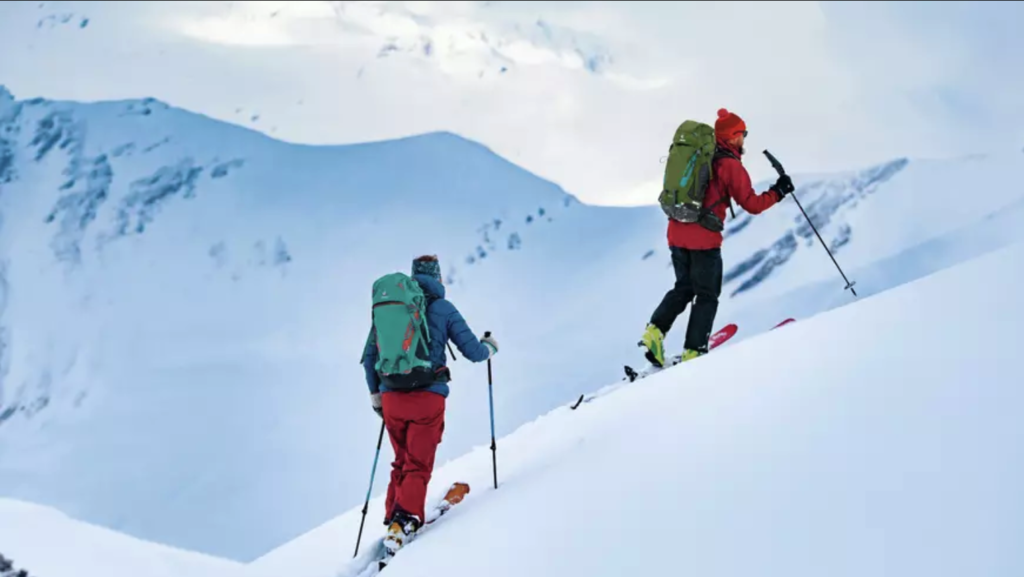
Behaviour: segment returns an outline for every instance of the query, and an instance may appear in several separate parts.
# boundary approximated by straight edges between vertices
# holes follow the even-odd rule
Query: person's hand
[[[488,358],[493,357],[498,351],[498,345],[495,339],[489,333],[480,340],[484,345],[488,347],[489,353],[490,353]]]
[[[374,411],[379,417],[383,418],[382,402],[380,393],[371,393],[371,404]]]
[[[795,188],[789,175],[782,174],[778,179],[776,183],[770,189],[775,191],[779,198],[779,201],[783,200],[785,196],[793,192]]]

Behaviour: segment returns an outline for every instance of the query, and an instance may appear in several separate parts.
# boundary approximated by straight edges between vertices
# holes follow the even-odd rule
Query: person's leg
[[[407,451],[407,423],[401,418],[401,411],[396,409],[395,397],[403,393],[387,392],[382,394],[382,407],[385,425],[392,445],[395,457],[392,466],[386,497],[384,525],[388,525],[394,517],[394,508],[397,492],[402,483]],[[401,405],[400,401],[397,406]]]
[[[702,353],[707,353],[709,339],[712,332],[722,287],[723,266],[720,248],[701,251],[692,251],[691,256],[691,280],[696,299],[690,315],[685,343],[685,349]]]
[[[671,257],[676,280],[675,284],[664,296],[659,305],[651,316],[650,323],[656,326],[663,334],[667,334],[678,316],[685,311],[686,306],[694,298],[694,291],[690,272],[691,264],[690,251],[671,246]]]
[[[404,511],[417,517],[422,525],[425,520],[425,503],[428,484],[432,475],[437,447],[442,440],[445,412],[445,398],[438,394],[426,391],[406,393],[409,403],[405,408],[408,425],[406,436],[406,456],[402,481],[396,497],[397,506]]]
[[[646,357],[653,365],[663,365],[665,360],[664,355],[663,340],[677,318],[685,309],[687,305],[693,298],[693,290],[690,276],[690,260],[689,251],[675,247],[671,247],[671,257],[676,280],[675,284],[664,296],[661,302],[652,315],[641,342],[647,349]]]

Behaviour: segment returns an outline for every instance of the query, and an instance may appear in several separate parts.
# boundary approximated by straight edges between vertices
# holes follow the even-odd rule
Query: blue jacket
[[[420,285],[427,297],[428,301],[426,316],[430,333],[430,358],[434,371],[447,365],[446,345],[450,338],[465,358],[475,362],[485,361],[489,356],[489,349],[478,340],[454,305],[445,299],[445,288],[436,278],[418,274],[413,277]],[[374,367],[377,360],[376,340],[372,326],[363,354],[362,362],[366,376],[366,381],[371,393],[390,391],[381,381]],[[450,388],[443,382],[436,382],[420,390],[427,390],[447,397]]]

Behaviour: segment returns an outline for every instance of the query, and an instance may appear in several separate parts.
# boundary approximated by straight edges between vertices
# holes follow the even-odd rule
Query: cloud
[[[330,3],[342,28],[348,32],[376,38],[382,43],[381,57],[396,53],[436,63],[437,69],[444,74],[476,78],[496,72],[503,73],[516,66],[554,65],[571,70],[602,74],[613,58],[599,38],[550,23],[539,17],[528,20],[492,10],[493,3],[455,2],[363,2],[343,1]]]
[[[277,126],[275,137],[310,143],[354,142],[396,137],[432,130],[450,130],[480,141],[521,166],[559,183],[585,201],[629,205],[651,195],[641,192],[662,178],[664,151],[677,125],[688,117],[712,122],[717,108],[726,107],[744,116],[750,130],[748,150],[770,149],[794,172],[844,171],[902,156],[947,156],[1020,149],[1024,141],[1024,45],[1014,28],[1024,17],[1021,3],[755,2],[205,2],[81,3],[91,21],[87,29],[35,30],[34,3],[0,3],[0,52],[19,57],[0,60],[0,77],[16,94],[89,99],[152,96],[232,122],[260,114],[259,128]],[[771,169],[758,153],[745,161],[755,181],[771,177]]]
[[[826,14],[832,19],[845,25],[836,27],[832,39],[836,46],[839,64],[850,71],[861,90],[863,100],[874,105],[875,112],[889,124],[906,128],[903,133],[892,135],[903,145],[914,149],[926,141],[933,154],[966,154],[972,151],[995,152],[1020,144],[1020,132],[1011,128],[1024,126],[1024,75],[1015,72],[1024,69],[1024,40],[1019,33],[1020,22],[1024,21],[1024,4],[1007,2],[868,3],[852,5],[838,3],[826,5]],[[857,32],[871,30],[869,43]]]
[[[272,47],[318,45],[330,44],[336,37],[336,32],[322,27],[319,34],[310,23],[329,21],[335,15],[329,4],[323,1],[271,1],[215,2],[202,11],[183,8],[162,21],[166,29],[180,33],[199,41],[229,46],[250,47]]]

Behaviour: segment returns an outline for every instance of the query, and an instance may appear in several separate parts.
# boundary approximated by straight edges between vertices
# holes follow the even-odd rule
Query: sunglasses
[[[738,134],[742,134],[744,138],[746,138],[748,134],[748,132],[749,131],[745,130],[740,133],[736,133]]]

